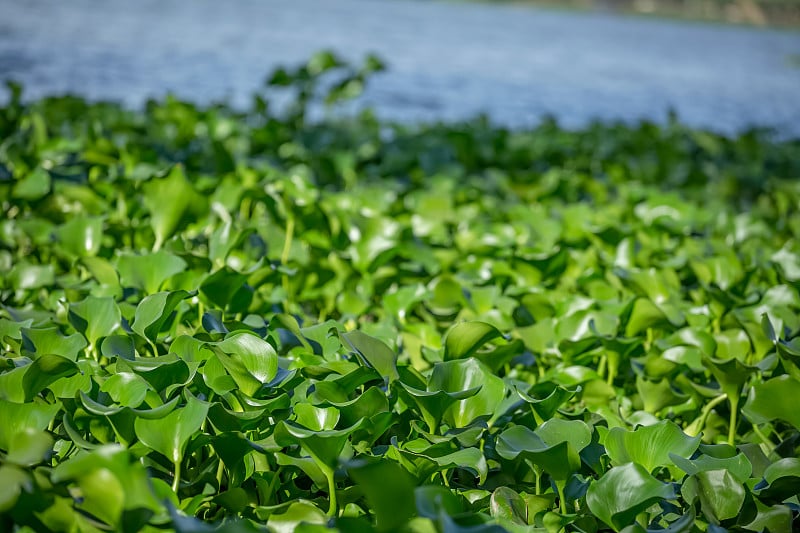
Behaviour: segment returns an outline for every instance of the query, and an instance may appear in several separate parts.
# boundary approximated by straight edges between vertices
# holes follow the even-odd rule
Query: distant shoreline
[[[763,27],[786,28],[800,29],[800,0],[479,0],[486,3],[523,4],[562,9],[609,12],[646,16]]]

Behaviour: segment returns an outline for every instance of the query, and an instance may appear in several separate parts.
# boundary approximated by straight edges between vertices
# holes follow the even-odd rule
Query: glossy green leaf
[[[270,344],[254,335],[246,333],[235,333],[224,340],[216,343],[217,355],[225,368],[242,391],[246,394],[253,396],[267,383],[277,375],[278,367],[278,358],[274,349]]]
[[[80,352],[87,346],[87,342],[82,335],[77,333],[67,336],[61,335],[56,327],[51,328],[21,328],[21,338],[24,346],[28,349],[34,352],[39,356],[51,354],[61,356],[72,361],[76,361]]]
[[[79,372],[77,365],[73,362],[60,356],[52,355],[45,355],[38,358],[31,364],[27,368],[22,379],[22,386],[24,390],[26,401],[30,401],[41,392],[59,379],[72,376]]]
[[[69,318],[70,322],[76,330],[83,334],[92,346],[97,346],[98,340],[111,334],[121,326],[121,313],[114,299],[110,297],[97,297],[90,296],[78,303],[69,304]]]
[[[208,404],[188,394],[186,405],[168,414],[162,418],[152,419],[137,418],[135,422],[136,436],[149,448],[162,454],[176,464],[181,462],[188,442],[200,428],[208,412]]]
[[[492,325],[482,322],[465,322],[459,323],[449,330],[445,339],[445,343],[444,360],[460,359],[472,356],[487,343],[501,336],[501,332]]]
[[[692,476],[682,487],[682,495],[689,501],[699,499],[703,513],[714,523],[718,524],[722,521],[738,516],[746,496],[745,486],[728,471],[724,470],[709,470],[700,472]]]
[[[527,504],[519,494],[513,490],[506,487],[498,487],[492,494],[490,502],[490,512],[493,517],[510,521],[515,524],[523,525],[527,525]]]
[[[452,428],[463,428],[480,418],[489,418],[505,396],[505,385],[502,379],[495,375],[484,365],[473,358],[468,358],[443,362],[436,365],[431,373],[427,387],[429,391],[443,391],[450,393],[465,391],[479,387],[479,391],[475,394],[455,402],[446,409],[442,416],[442,421]]]
[[[552,434],[561,434],[558,430],[547,436],[559,441],[549,445],[535,432],[523,426],[514,426],[503,431],[497,438],[496,451],[502,457],[509,460],[520,458],[527,459],[547,472],[556,480],[565,480],[573,473],[579,470],[581,466],[581,461],[578,450],[566,439],[567,435],[559,435],[566,440],[560,440]],[[578,435],[576,439],[582,442],[584,435]]]
[[[78,257],[91,257],[97,255],[100,249],[103,232],[103,224],[102,219],[95,217],[76,217],[71,219],[61,226],[56,231],[56,236],[63,249],[71,255]]]
[[[123,287],[130,287],[142,290],[147,294],[153,294],[159,291],[168,279],[183,271],[187,266],[186,261],[171,253],[162,250],[157,252],[139,255],[128,253],[120,255],[117,260],[117,267],[120,277],[120,282]]]
[[[360,422],[346,429],[318,431],[306,428],[290,422],[282,422],[275,428],[275,437],[277,442],[283,446],[298,444],[322,467],[332,469],[337,466],[339,457],[349,437],[361,424]]]
[[[182,291],[169,292],[167,291],[146,296],[139,304],[136,309],[134,320],[131,326],[132,330],[142,336],[154,342],[162,328],[169,318],[171,314],[180,302],[190,296],[190,292]]]
[[[147,391],[150,390],[149,384],[142,378],[136,374],[128,372],[118,372],[107,379],[102,385],[100,390],[109,394],[114,402],[126,407],[130,407],[135,408],[140,406],[145,399]]]
[[[341,335],[342,339],[361,357],[365,360],[368,365],[376,370],[383,376],[387,378],[391,381],[399,378],[396,367],[398,355],[384,343],[375,338],[358,331],[351,331]]]
[[[633,462],[644,467],[646,471],[651,472],[658,467],[673,465],[671,455],[687,458],[691,456],[698,447],[701,437],[690,437],[671,421],[662,421],[650,426],[640,426],[631,432],[621,428],[612,428],[606,435],[604,445],[613,465],[622,465],[626,463]]]
[[[611,469],[603,476],[590,485],[586,495],[586,502],[590,510],[604,522],[616,531],[620,531],[625,527],[632,524],[638,514],[657,502],[674,498],[675,494],[670,486],[654,478],[640,465],[636,463],[628,463]]]

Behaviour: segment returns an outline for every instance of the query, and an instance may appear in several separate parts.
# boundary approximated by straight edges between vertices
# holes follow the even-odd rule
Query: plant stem
[[[566,500],[564,490],[566,482],[556,481],[555,484],[558,492],[560,513],[563,515],[567,515]]]
[[[286,219],[285,240],[281,255],[281,264],[285,269],[288,262],[292,244],[294,231],[295,221],[293,215],[287,205],[286,212]],[[284,273],[282,277],[282,283],[287,299],[289,296],[289,283],[288,274]]]
[[[620,357],[618,353],[613,351],[609,351],[607,355],[607,362],[608,368],[607,372],[607,377],[606,381],[609,386],[613,386],[614,378],[615,380],[618,370],[620,361]]]
[[[773,442],[758,428],[757,424],[753,424],[752,427],[754,432],[759,438],[762,442],[764,444],[770,449],[770,452],[774,450],[775,446]]]
[[[701,432],[705,425],[707,419],[714,407],[715,407],[723,401],[727,399],[727,394],[724,393],[716,397],[703,407],[700,415],[687,429],[687,434],[691,436],[696,436]]]
[[[738,413],[739,394],[729,397],[731,411],[730,416],[728,439],[728,444],[734,447],[734,443],[736,434],[737,417]]]
[[[328,516],[332,517],[336,516],[338,510],[337,506],[336,487],[334,477],[334,470],[325,468],[323,471],[328,483],[329,501],[329,508],[327,514]]]
[[[174,477],[172,485],[172,489],[177,495],[181,479],[181,460],[174,462]]]
[[[216,476],[216,478],[218,482],[218,487],[221,492],[222,486],[222,481],[224,473],[224,465],[221,459],[220,458],[218,465]]]
[[[605,376],[607,363],[607,357],[604,353],[599,360],[597,372],[598,374],[601,378]]]

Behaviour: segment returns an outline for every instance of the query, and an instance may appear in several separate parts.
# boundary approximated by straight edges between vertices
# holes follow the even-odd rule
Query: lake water
[[[321,48],[331,48],[354,61],[373,51],[388,61],[389,71],[374,78],[363,99],[384,117],[409,121],[466,119],[485,111],[494,121],[511,126],[526,126],[551,113],[565,126],[579,126],[593,119],[636,121],[644,118],[663,122],[670,107],[688,124],[730,133],[753,125],[777,128],[785,135],[800,135],[800,68],[795,64],[800,53],[800,33],[615,16],[611,14],[556,12],[522,6],[403,0],[135,0],[0,0],[0,78],[23,81],[28,98],[69,91],[98,99],[115,99],[137,106],[147,98],[169,92],[201,102],[225,98],[242,105],[276,65],[300,63]]]

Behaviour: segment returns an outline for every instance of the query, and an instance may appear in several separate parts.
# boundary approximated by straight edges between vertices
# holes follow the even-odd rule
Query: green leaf
[[[222,341],[216,343],[217,357],[242,391],[249,396],[254,396],[265,384],[269,382],[277,375],[278,367],[278,357],[274,349],[270,344],[256,336],[248,333],[234,333]]]
[[[605,438],[604,445],[608,455],[614,465],[620,465],[631,462],[641,465],[649,472],[659,467],[673,465],[672,455],[687,458],[691,456],[698,447],[700,442],[700,437],[689,437],[673,422],[665,420],[649,426],[640,426],[631,432],[618,427],[610,429]]]
[[[487,343],[503,335],[497,328],[487,323],[474,321],[472,322],[462,322],[457,324],[450,329],[445,339],[444,361],[469,357],[473,355]]]
[[[60,404],[30,403],[16,403],[0,400],[0,410],[3,414],[4,421],[0,426],[0,449],[9,450],[12,442],[16,435],[31,430],[39,432],[47,428],[60,409]]]
[[[789,457],[778,460],[767,467],[764,472],[764,482],[768,485],[759,492],[759,498],[763,501],[778,503],[782,502],[788,498],[800,494],[800,459],[793,457]]]
[[[296,422],[301,425],[312,430],[317,431],[330,430],[334,429],[339,419],[339,410],[333,407],[329,408],[324,408],[316,407],[306,403],[301,403],[294,406],[294,412],[296,416]]]
[[[326,524],[329,518],[317,507],[311,502],[299,499],[292,502],[283,513],[275,514],[270,515],[267,524],[271,530],[277,533],[293,533],[301,524]]]
[[[783,375],[771,379],[765,382],[756,384],[750,388],[746,402],[742,409],[743,414],[754,424],[768,423],[777,420],[784,420],[800,431],[800,411],[795,403],[795,396],[800,389],[800,381],[788,375]]]
[[[21,261],[14,265],[8,275],[8,280],[13,287],[17,290],[27,290],[36,289],[53,285],[55,281],[55,270],[53,265],[34,265]]]
[[[103,223],[101,218],[95,217],[79,217],[72,218],[56,230],[56,236],[61,245],[62,249],[72,256],[83,258],[96,256],[100,249],[103,235]]]
[[[443,391],[450,393],[469,390],[480,387],[479,391],[475,394],[455,402],[446,409],[442,416],[442,421],[452,428],[463,428],[480,418],[490,418],[505,396],[505,385],[502,379],[494,374],[484,365],[474,358],[448,361],[436,364],[430,376],[427,387],[428,391]]]
[[[496,451],[502,457],[509,460],[520,458],[527,459],[544,470],[557,480],[566,480],[573,473],[579,470],[581,466],[581,461],[578,449],[565,439],[551,445],[545,442],[538,434],[524,426],[514,426],[504,430],[497,438]],[[584,440],[585,434],[577,436],[579,443]],[[549,438],[561,433],[561,431],[553,431]],[[566,439],[566,435],[561,435]]]
[[[545,420],[549,420],[563,404],[570,400],[575,394],[581,391],[580,385],[574,389],[570,389],[557,385],[544,383],[549,389],[545,389],[546,396],[540,399],[532,396],[518,389],[517,393],[521,399],[530,405],[535,417],[540,424]],[[541,386],[533,388],[530,392],[541,390]]]
[[[507,520],[515,524],[524,525],[528,525],[527,512],[527,504],[519,494],[513,490],[507,487],[498,487],[492,494],[490,501],[490,513],[492,517]]]
[[[119,308],[113,298],[88,296],[80,302],[69,305],[69,320],[75,329],[84,335],[92,346],[96,346],[98,340],[109,335],[119,328],[121,323],[121,314]]]
[[[150,213],[150,225],[155,235],[154,250],[158,251],[165,241],[188,222],[191,213],[200,211],[205,204],[205,199],[195,191],[185,176],[182,165],[175,165],[166,177],[153,179],[143,185],[143,203]]]
[[[136,435],[144,445],[160,453],[171,460],[175,464],[180,464],[188,442],[199,430],[208,412],[209,404],[199,400],[187,393],[187,402],[185,406],[170,413],[162,418],[154,419],[137,418],[134,423]]]
[[[135,408],[140,406],[145,399],[148,390],[151,390],[149,384],[142,378],[136,374],[128,372],[118,372],[109,377],[101,386],[100,390],[108,393],[115,402],[125,407],[130,407]]]
[[[54,355],[45,355],[40,357],[27,367],[22,382],[26,401],[30,401],[41,392],[53,383],[61,378],[71,376],[78,373],[78,366],[73,362],[60,356]]]
[[[437,433],[442,417],[447,410],[457,402],[463,399],[473,396],[479,392],[481,388],[480,386],[461,391],[451,392],[440,390],[432,391],[420,390],[400,382],[402,389],[408,393],[414,403],[416,404],[428,426],[431,433]]]
[[[87,342],[81,334],[77,333],[68,336],[64,336],[60,334],[57,327],[49,328],[21,328],[21,333],[23,345],[26,349],[33,351],[39,356],[49,354],[57,355],[72,361],[77,361],[79,353],[87,346]]]
[[[51,184],[51,178],[49,173],[44,169],[37,167],[25,177],[15,183],[12,192],[12,197],[17,199],[30,200],[37,200],[45,196],[50,192]]]
[[[191,293],[181,290],[173,292],[166,291],[147,296],[140,302],[136,309],[134,321],[130,328],[134,331],[154,343],[157,339],[157,336],[175,308],[181,301],[189,297]]]
[[[745,500],[746,494],[744,485],[727,470],[710,470],[700,472],[690,477],[683,485],[681,491],[687,501],[692,502],[699,499],[703,513],[715,524],[738,516]]]
[[[365,334],[357,330],[341,334],[341,338],[371,367],[378,371],[383,377],[387,378],[390,382],[399,378],[397,370],[397,354],[384,343],[378,339]]]
[[[36,465],[46,459],[52,449],[54,443],[53,439],[48,433],[28,427],[17,433],[12,437],[6,461],[24,467]]]
[[[586,502],[591,512],[618,532],[632,523],[638,514],[659,501],[673,499],[675,496],[672,487],[654,478],[640,465],[636,463],[629,463],[611,469],[599,479],[591,483],[586,494]]]
[[[167,280],[186,269],[187,263],[179,257],[166,251],[158,251],[158,252],[139,255],[135,255],[131,253],[124,253],[117,258],[117,267],[120,277],[120,282],[123,287],[132,287],[143,291],[147,294],[153,294],[159,291]]]
[[[349,436],[361,426],[361,422],[345,429],[335,430],[315,431],[290,422],[283,421],[276,426],[275,433],[275,441],[282,446],[288,446],[294,444],[300,445],[318,464],[322,468],[331,471],[338,465],[339,456],[343,449]]]
[[[673,461],[675,465],[688,474],[692,475],[713,470],[726,470],[740,483],[744,483],[751,477],[753,469],[752,464],[744,453],[739,453],[732,457],[722,458],[714,457],[704,454],[694,459],[689,459],[670,453],[670,457]]]
[[[4,464],[0,466],[0,479],[3,481],[0,484],[0,513],[4,513],[14,508],[17,501],[23,491],[32,489],[32,481],[27,472],[11,464]]]
[[[376,531],[398,531],[412,517],[416,514],[416,507],[414,495],[415,482],[413,478],[401,467],[395,463],[387,460],[369,461],[362,460],[348,465],[347,470],[348,474],[363,491],[371,510],[376,518]]]
[[[244,286],[247,280],[247,275],[236,271],[227,266],[205,277],[199,288],[200,294],[209,302],[213,305],[223,309],[229,306],[237,294]]]

